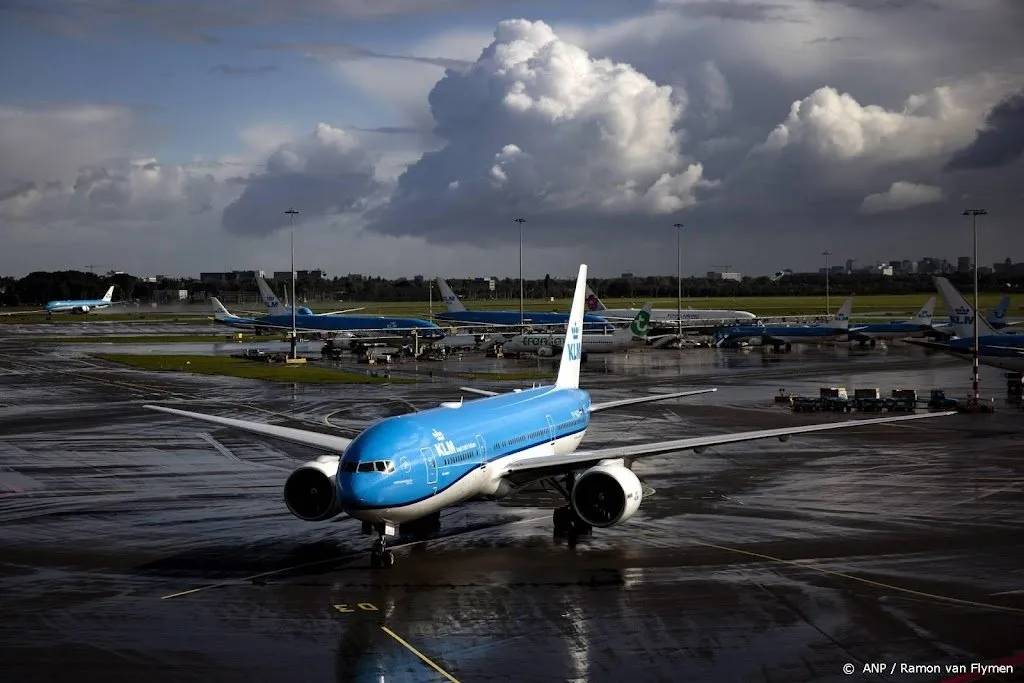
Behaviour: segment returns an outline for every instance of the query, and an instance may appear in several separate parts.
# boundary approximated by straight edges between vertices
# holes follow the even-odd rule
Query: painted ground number
[[[352,613],[362,611],[379,611],[378,607],[372,603],[364,602],[351,604],[334,604],[333,607],[341,613]]]

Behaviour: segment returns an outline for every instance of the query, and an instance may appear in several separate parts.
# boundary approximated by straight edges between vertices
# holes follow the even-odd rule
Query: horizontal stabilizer
[[[713,392],[717,391],[717,387],[708,389],[694,390],[664,394],[659,394],[634,398],[624,399],[595,404],[591,404],[589,413],[593,413],[624,406],[649,402],[665,400]]]
[[[353,440],[333,435],[251,421],[216,416],[147,404],[142,407],[158,411],[220,425],[317,448],[336,454],[342,454]]]

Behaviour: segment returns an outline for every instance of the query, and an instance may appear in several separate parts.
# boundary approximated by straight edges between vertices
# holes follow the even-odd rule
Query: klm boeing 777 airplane
[[[627,521],[639,510],[644,487],[631,468],[636,458],[767,438],[787,439],[792,435],[859,426],[948,416],[955,412],[921,414],[692,437],[652,443],[578,450],[594,413],[614,408],[716,391],[712,388],[660,394],[595,403],[579,385],[587,266],[581,264],[555,385],[502,393],[466,388],[462,390],[485,396],[479,400],[446,402],[435,408],[378,420],[353,439],[327,434],[152,405],[147,408],[310,446],[326,453],[294,470],[284,484],[284,502],[293,515],[307,521],[323,521],[344,513],[363,522],[363,533],[377,532],[370,561],[374,567],[393,565],[395,556],[387,547],[387,538],[411,528],[438,528],[441,509],[467,501],[498,499],[538,481],[552,482],[568,503],[553,512],[555,532],[579,535]]]
[[[102,309],[121,302],[111,301],[115,286],[111,284],[102,299],[68,300],[56,300],[48,302],[42,310],[49,316],[53,313],[66,312],[77,314],[85,314],[92,310]],[[37,313],[41,311],[32,310],[33,311],[19,311],[15,313],[6,313],[2,315],[24,315]]]
[[[830,321],[816,325],[776,325],[734,326],[721,329],[714,335],[716,346],[721,346],[730,341],[740,341],[759,338],[764,346],[773,346],[777,352],[783,345],[787,351],[791,350],[793,343],[819,343],[838,339],[847,336],[849,329],[849,320],[852,309],[852,299],[847,298]]]
[[[510,327],[523,325],[538,326],[565,325],[569,317],[563,313],[525,311],[521,319],[519,311],[473,311],[467,310],[444,279],[437,278],[438,286],[447,308],[447,312],[434,314],[435,318],[444,322],[467,326],[472,325]],[[584,313],[583,320],[588,331],[611,329],[612,327],[604,317],[599,315]]]
[[[915,316],[913,321],[895,321],[883,323],[872,323],[851,325],[848,332],[849,341],[858,341],[862,347],[869,343],[872,348],[876,346],[877,340],[891,340],[927,336],[933,333],[932,320],[936,298],[934,296],[929,298],[925,304]]]

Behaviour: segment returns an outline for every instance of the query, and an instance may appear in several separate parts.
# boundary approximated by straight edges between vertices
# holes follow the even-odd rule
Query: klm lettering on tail
[[[574,324],[570,330],[570,341],[567,342],[566,347],[567,347],[569,360],[574,361],[579,359],[581,355],[581,350],[582,344],[580,340],[580,330],[579,326]]]
[[[951,317],[951,322],[955,325],[973,325],[974,317],[971,313],[971,309],[966,307],[959,307],[955,309],[954,313]]]

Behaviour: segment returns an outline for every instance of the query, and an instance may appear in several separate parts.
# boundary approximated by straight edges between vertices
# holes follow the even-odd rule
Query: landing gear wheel
[[[388,568],[394,565],[395,559],[392,551],[387,550],[385,539],[381,537],[374,542],[371,554],[371,568],[379,568],[381,567]]]
[[[567,507],[554,509],[553,514],[554,531],[555,535],[568,535],[572,533],[574,527],[573,512]]]
[[[792,344],[790,343],[786,343],[785,345],[785,349],[787,352],[791,352],[792,350]]]

